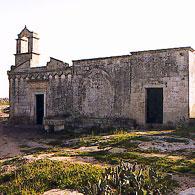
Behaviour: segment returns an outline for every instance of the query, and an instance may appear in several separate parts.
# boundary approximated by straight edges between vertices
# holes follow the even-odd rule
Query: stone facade
[[[74,60],[72,67],[62,61],[52,58],[45,66],[39,67],[38,38],[37,34],[29,31],[26,26],[18,36],[15,58],[15,64],[8,73],[10,86],[10,103],[11,107],[10,114],[10,121],[22,123],[22,122],[36,124],[38,115],[37,114],[39,108],[36,97],[41,93],[44,98],[43,113],[45,128],[47,129],[53,125],[56,130],[63,128],[68,124],[76,127],[83,126],[97,126],[101,127],[108,126],[122,126],[129,127],[135,124],[143,126],[147,125],[147,119],[150,108],[148,108],[148,89],[161,89],[163,98],[161,107],[162,117],[161,125],[175,124],[182,119],[189,119],[195,117],[195,59],[194,50],[189,47],[132,52],[129,55],[90,59]],[[150,101],[159,101],[158,98]],[[156,118],[154,113],[152,117]],[[154,105],[159,105],[154,102]]]

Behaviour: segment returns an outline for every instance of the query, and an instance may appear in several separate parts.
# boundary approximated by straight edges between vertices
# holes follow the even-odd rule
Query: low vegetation
[[[0,106],[7,105],[9,105],[9,99],[7,98],[0,98]]]
[[[182,129],[182,127],[177,127],[176,131],[172,132],[172,135],[175,136],[183,138],[190,138],[195,139],[195,126],[191,127],[185,127],[185,125]]]
[[[16,170],[8,174],[0,175],[0,192],[3,192],[7,194],[34,194],[43,193],[43,192],[53,188],[70,189],[76,189],[81,191],[81,188],[87,185],[88,182],[95,183],[100,179],[103,169],[101,167],[85,164],[70,164],[62,162],[47,160],[39,160],[32,163],[25,164]]]
[[[137,132],[130,132],[119,130],[121,131],[115,131],[113,135],[103,136],[88,136],[81,138],[79,143],[76,143],[76,146],[80,147],[82,146],[86,146],[97,145],[101,148],[112,147],[118,147],[131,148],[135,148],[137,147],[139,142],[142,141],[151,141],[152,139],[153,138],[148,136],[150,136],[161,135],[159,134],[166,133],[171,133],[174,131],[160,131],[162,132],[156,131]]]
[[[153,166],[164,172],[178,172],[182,173],[186,172],[190,173],[195,174],[195,162],[194,160],[190,160],[180,159],[176,160],[163,157],[153,156],[144,156],[144,154],[141,154],[137,152],[132,152],[114,153],[110,153],[107,151],[100,151],[96,152],[84,152],[78,155],[89,156],[93,157],[101,162],[105,162],[109,164],[117,164],[122,160],[132,163],[136,163],[144,165],[148,165]]]
[[[70,163],[61,162],[49,160],[38,160],[31,163],[23,164],[17,169],[5,174],[0,174],[0,192],[3,192],[7,194],[39,194],[54,188],[67,189],[75,189],[87,195],[94,195],[105,194],[112,195],[136,193],[141,194],[145,193],[164,194],[173,188],[176,184],[171,178],[171,176],[155,170],[155,169],[148,167],[129,164],[121,162],[118,166],[108,168],[86,164]],[[11,163],[21,163],[18,158],[13,161],[4,162],[1,166]]]
[[[158,195],[162,194],[166,194],[174,188],[177,184],[172,180],[172,176],[168,174],[164,174],[161,172],[159,172],[153,168],[149,167],[147,168],[143,166],[139,166],[135,164],[134,165],[127,163],[120,162],[119,166],[106,168],[104,173],[102,174],[102,178],[100,179],[98,183],[91,183],[89,182],[88,186],[84,188],[84,190],[85,194],[92,195],[100,195],[100,194],[104,195],[109,194],[107,195],[132,194],[137,194],[141,195],[148,194],[154,194]]]

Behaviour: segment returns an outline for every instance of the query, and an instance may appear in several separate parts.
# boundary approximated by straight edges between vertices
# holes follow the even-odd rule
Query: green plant
[[[182,166],[177,166],[173,169],[176,171],[182,173],[187,173],[191,171],[191,168],[190,167]]]
[[[127,163],[121,162],[118,166],[114,167],[110,167],[105,170],[105,171],[102,175],[102,177],[97,184],[88,182],[88,186],[86,186],[83,190],[84,193],[90,195],[123,195],[128,194],[132,195],[137,194],[141,195],[148,194],[157,194],[155,195],[165,194],[173,188],[175,184],[171,178],[171,175],[167,174],[158,173],[155,168],[148,168],[134,164],[134,165]]]
[[[121,129],[117,129],[113,131],[114,136],[115,135],[126,134],[128,133],[127,130]]]
[[[161,139],[166,142],[172,143],[176,142],[181,143],[189,144],[189,140],[185,139],[178,138],[174,137],[165,137]]]
[[[9,100],[6,98],[0,98],[0,106],[9,105]]]
[[[109,153],[109,151],[105,150],[104,151],[88,152],[82,152],[77,155],[82,156],[89,156],[93,157],[97,160],[103,162],[105,162],[111,164],[117,164],[122,160],[132,163],[137,163],[142,165],[146,165],[153,166],[155,163],[156,168],[163,170],[165,172],[183,172],[183,169],[185,169],[186,166],[188,169],[186,168],[186,171],[187,169],[189,173],[194,173],[195,171],[195,167],[194,163],[189,160],[186,159],[186,160],[183,159],[175,160],[163,157],[153,156],[144,156],[144,154],[140,154],[139,152],[133,152],[113,153]],[[176,168],[179,166],[184,168]]]
[[[20,168],[14,172],[4,175],[0,175],[0,192],[3,192],[7,194],[39,194],[45,191],[53,188],[70,189],[80,189],[81,185],[83,187],[87,185],[88,182],[97,182],[100,178],[102,171],[101,167],[94,166],[86,164],[74,164],[48,160],[38,160],[38,161],[24,165]]]
[[[134,136],[136,137],[132,137],[131,140],[143,141],[144,142],[151,141],[154,139],[152,137],[144,136]]]

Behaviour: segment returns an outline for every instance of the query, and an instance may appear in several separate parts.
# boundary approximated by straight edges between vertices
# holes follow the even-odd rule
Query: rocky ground
[[[0,126],[0,162],[9,160],[16,156],[24,160],[28,163],[40,159],[46,159],[61,161],[67,161],[81,163],[99,164],[101,166],[108,166],[113,161],[106,160],[106,161],[96,157],[95,153],[105,151],[112,155],[121,154],[130,153],[137,157],[148,160],[154,158],[167,159],[171,162],[175,161],[180,162],[190,163],[195,165],[194,149],[195,149],[195,137],[182,138],[174,135],[172,130],[162,131],[139,131],[126,133],[122,132],[119,132],[115,134],[98,136],[91,135],[79,137],[63,133],[49,134],[44,133],[41,129],[27,126],[10,126],[6,121],[7,114],[0,114],[1,118],[4,117],[1,121]],[[177,171],[173,173],[173,178],[179,182],[179,186],[173,194],[188,194],[185,190],[191,190],[190,195],[194,194],[195,182],[195,173],[193,167],[191,172],[186,171],[182,172]],[[9,164],[9,165],[3,167],[3,171],[6,172],[12,171],[18,168]],[[45,194],[65,194],[65,191],[61,191],[57,188],[52,191],[45,192]],[[119,142],[121,138],[122,142]],[[75,192],[73,193],[77,194],[79,193]]]

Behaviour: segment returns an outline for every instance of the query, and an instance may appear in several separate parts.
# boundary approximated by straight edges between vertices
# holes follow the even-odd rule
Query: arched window
[[[21,51],[20,49],[21,53],[28,53],[28,38],[26,37],[22,37],[21,40]]]

